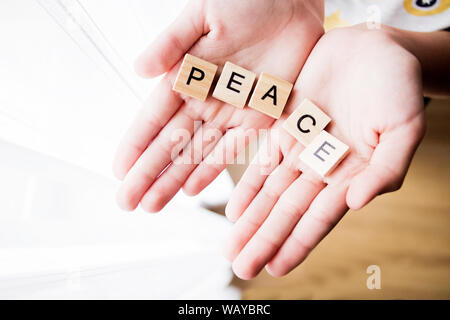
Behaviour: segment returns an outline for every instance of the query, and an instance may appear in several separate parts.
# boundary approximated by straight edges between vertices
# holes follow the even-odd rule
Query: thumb
[[[190,0],[181,13],[171,25],[140,55],[135,64],[135,70],[141,76],[147,78],[155,77],[164,73],[171,69],[184,55],[192,46],[204,33],[204,14],[203,5],[204,1],[198,0]]]
[[[347,205],[352,209],[357,210],[363,207],[378,195],[387,192],[391,192],[399,189],[402,184],[413,156],[423,136],[425,129],[423,117],[421,113],[406,124],[395,129],[380,136],[380,141],[373,153],[369,165],[352,179],[346,197]]]

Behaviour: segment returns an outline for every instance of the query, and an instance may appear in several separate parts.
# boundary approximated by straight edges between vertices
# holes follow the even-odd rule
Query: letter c
[[[307,114],[300,117],[297,123],[297,128],[303,133],[309,133],[310,131],[310,129],[306,129],[306,130],[301,127],[301,122],[306,118],[310,118],[312,121],[312,125],[314,126],[316,125],[316,121],[315,118],[310,115]]]

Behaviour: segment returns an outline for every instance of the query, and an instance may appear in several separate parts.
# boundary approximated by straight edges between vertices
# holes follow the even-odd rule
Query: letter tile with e
[[[345,157],[349,151],[349,147],[332,135],[323,130],[314,139],[299,155],[299,159],[318,174],[323,177],[327,176]]]
[[[230,62],[226,62],[213,94],[213,97],[239,108],[244,108],[256,77],[254,73],[234,64]]]

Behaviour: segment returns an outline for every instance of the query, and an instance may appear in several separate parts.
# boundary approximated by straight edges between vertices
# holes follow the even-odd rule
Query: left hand
[[[338,222],[349,208],[360,209],[379,194],[400,188],[414,153],[425,131],[424,113],[420,64],[415,56],[398,44],[391,35],[391,29],[369,30],[362,26],[355,26],[331,31],[323,36],[311,53],[298,79],[286,113],[290,114],[304,98],[308,98],[322,108],[333,119],[326,130],[350,147],[350,153],[338,167],[323,181],[307,170],[301,173],[298,169],[298,156],[304,148],[290,135],[280,127],[286,116],[278,120],[271,131],[270,157],[276,158],[281,154],[281,161],[273,164],[269,169],[270,176],[261,175],[261,165],[256,162],[250,165],[234,192],[226,210],[227,215],[233,222],[237,220],[225,249],[225,254],[233,263],[233,270],[240,278],[249,279],[257,275],[265,265],[270,274],[277,276],[285,275],[303,261],[309,253]],[[280,139],[273,139],[278,134]]]

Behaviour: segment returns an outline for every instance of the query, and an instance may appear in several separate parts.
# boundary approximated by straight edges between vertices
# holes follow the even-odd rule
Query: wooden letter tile
[[[289,132],[293,136],[301,143],[306,146],[325,128],[330,121],[330,117],[308,99],[305,99],[283,124],[283,128]]]
[[[217,70],[217,66],[213,64],[189,54],[186,54],[174,84],[173,89],[175,91],[203,101],[205,101]]]
[[[226,62],[213,94],[213,97],[239,108],[243,108],[247,101],[248,96],[252,88],[256,75],[253,73],[241,67],[228,62]]]
[[[266,114],[276,119],[280,117],[288,99],[293,86],[292,84],[284,80],[279,79],[273,76],[263,72],[260,76],[250,101],[249,104],[250,107]]]
[[[299,156],[299,159],[309,167],[323,177],[329,174],[345,157],[348,153],[349,147],[332,135],[325,131],[321,131]]]

